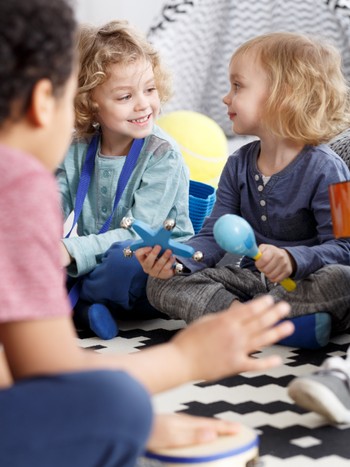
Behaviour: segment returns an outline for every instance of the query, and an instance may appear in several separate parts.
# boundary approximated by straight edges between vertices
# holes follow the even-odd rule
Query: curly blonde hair
[[[91,25],[81,25],[78,36],[79,69],[77,94],[75,100],[75,137],[80,138],[90,137],[96,130],[94,125],[98,108],[92,97],[93,90],[107,80],[109,76],[109,67],[113,64],[129,64],[141,59],[148,61],[152,66],[156,87],[162,104],[171,97],[171,81],[169,72],[163,67],[158,53],[142,34],[131,27],[127,21],[112,21],[101,27],[95,27]]]
[[[303,34],[277,32],[258,36],[248,41],[238,48],[233,55],[231,61],[235,61],[246,54],[252,54],[267,74],[269,85],[268,96],[264,109],[264,123],[276,136],[286,138],[297,143],[316,145],[327,142],[335,136],[350,126],[349,101],[349,90],[342,70],[341,55],[335,47],[323,41]]]

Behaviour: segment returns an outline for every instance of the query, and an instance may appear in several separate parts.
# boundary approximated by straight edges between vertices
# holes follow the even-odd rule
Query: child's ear
[[[34,125],[41,127],[45,127],[49,125],[52,119],[54,114],[55,104],[55,98],[53,94],[53,89],[51,81],[47,79],[42,79],[36,83],[33,89],[31,99],[31,104],[28,111],[28,116]]]

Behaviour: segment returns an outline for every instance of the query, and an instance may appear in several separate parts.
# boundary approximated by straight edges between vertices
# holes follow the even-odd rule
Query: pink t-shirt
[[[59,204],[58,191],[54,176],[46,170],[40,162],[28,154],[0,145],[0,262],[1,266],[0,293],[0,322],[37,319],[44,317],[68,315],[71,311],[65,288],[65,271],[61,268],[59,244],[62,234],[62,219]]]

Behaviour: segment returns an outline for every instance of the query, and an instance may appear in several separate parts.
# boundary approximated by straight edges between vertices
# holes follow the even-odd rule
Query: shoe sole
[[[297,379],[288,386],[288,394],[295,402],[298,405],[306,410],[315,412],[323,416],[331,422],[338,424],[350,423],[350,412],[339,400],[332,391],[322,384],[318,383],[315,381],[301,380]]]

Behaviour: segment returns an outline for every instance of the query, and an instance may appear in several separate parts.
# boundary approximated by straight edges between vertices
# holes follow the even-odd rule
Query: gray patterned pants
[[[148,299],[153,306],[173,318],[180,319],[190,322],[207,313],[219,311],[225,309],[235,300],[244,302],[263,294],[269,293],[274,297],[275,301],[286,300],[292,307],[290,318],[320,311],[331,313],[334,332],[342,332],[350,327],[350,266],[332,265],[326,266],[302,280],[298,281],[296,291],[288,292],[280,285],[269,282],[265,284],[261,281],[260,273],[255,272],[232,265],[227,265],[222,267],[208,268],[188,276],[176,276],[168,280],[162,280],[149,277],[147,287]]]

